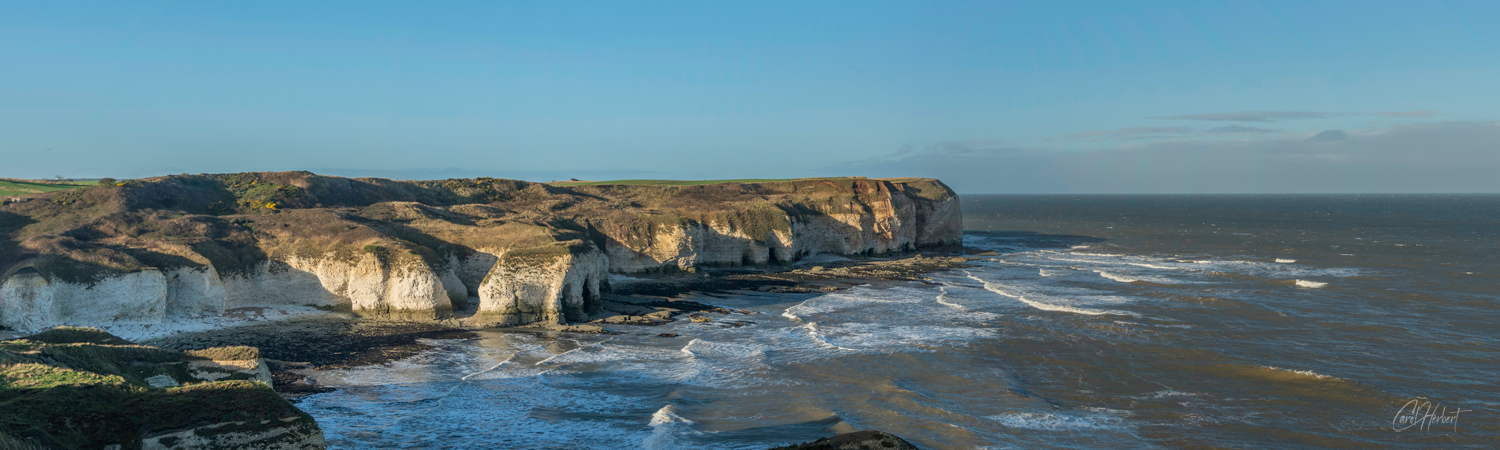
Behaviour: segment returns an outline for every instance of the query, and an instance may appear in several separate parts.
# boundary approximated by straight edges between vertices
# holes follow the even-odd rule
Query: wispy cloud
[[[1307,139],[1308,142],[1327,142],[1342,141],[1348,139],[1348,133],[1341,130],[1326,130],[1315,135]]]
[[[940,142],[921,149],[911,145],[903,146],[895,155],[919,154],[951,156],[956,155],[967,155],[988,153],[1005,152],[1011,150],[1007,145],[1007,141],[989,139],[954,141]]]
[[[1254,127],[1238,125],[1230,125],[1228,126],[1218,127],[1205,130],[1206,133],[1211,134],[1251,134],[1268,133],[1276,131],[1272,129]]]
[[[1069,139],[1081,139],[1091,141],[1097,141],[1109,139],[1145,139],[1167,137],[1185,134],[1194,131],[1190,128],[1186,127],[1132,127],[1128,128],[1121,128],[1075,133],[1064,135],[1060,138]]]
[[[1187,120],[1260,122],[1271,123],[1280,120],[1305,119],[1322,119],[1328,117],[1328,113],[1322,112],[1294,111],[1241,111],[1239,112],[1190,114],[1173,116],[1152,117],[1158,119]]]
[[[1419,118],[1434,117],[1438,115],[1434,110],[1417,110],[1415,111],[1369,111],[1352,113],[1358,115],[1362,115],[1395,118]]]
[[[1315,135],[1247,131],[1246,139],[1228,140],[1206,135],[1189,135],[1183,138],[1096,150],[1066,151],[1056,148],[1006,148],[1002,150],[954,152],[949,146],[911,147],[913,151],[897,158],[851,164],[856,171],[874,176],[930,176],[940,178],[962,193],[1280,193],[1355,192],[1500,192],[1500,152],[1494,152],[1494,142],[1500,142],[1500,122],[1464,122],[1442,121],[1357,130],[1327,130]],[[838,167],[849,172],[850,163]]]
[[[1063,139],[1083,140],[1089,142],[1096,142],[1110,140],[1121,140],[1177,139],[1197,135],[1254,134],[1270,133],[1278,130],[1238,125],[1225,126],[1206,129],[1179,126],[1173,127],[1131,127],[1073,133],[1058,137]]]

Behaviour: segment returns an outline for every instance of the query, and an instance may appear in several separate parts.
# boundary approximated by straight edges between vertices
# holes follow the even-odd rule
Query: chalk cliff
[[[441,321],[477,298],[477,317],[489,324],[510,325],[583,319],[597,311],[611,273],[683,270],[712,266],[787,264],[818,253],[880,254],[959,244],[961,220],[956,195],[938,180],[842,178],[692,185],[556,185],[486,178],[419,181],[326,177],[301,171],[160,177],[44,194],[35,201],[0,206],[0,326],[27,332],[64,324],[156,323],[175,315],[218,314],[230,308],[275,305],[307,305],[378,317]]]

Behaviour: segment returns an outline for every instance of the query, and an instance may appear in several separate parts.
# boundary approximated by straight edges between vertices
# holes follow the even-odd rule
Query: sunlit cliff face
[[[165,177],[116,183],[54,194],[0,209],[6,241],[0,250],[5,276],[0,304],[0,323],[16,329],[37,329],[59,324],[156,323],[169,315],[221,312],[226,308],[268,305],[308,305],[371,315],[424,320],[442,319],[477,296],[479,312],[501,325],[581,319],[597,309],[611,273],[694,269],[700,266],[780,265],[818,254],[885,254],[960,243],[961,221],[956,195],[938,180],[843,178],[693,185],[594,185],[567,187],[498,179],[411,181],[325,177],[299,171]]]

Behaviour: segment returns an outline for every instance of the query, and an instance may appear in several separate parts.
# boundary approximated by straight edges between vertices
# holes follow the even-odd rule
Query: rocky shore
[[[0,341],[0,447],[6,448],[57,448],[228,449],[233,448],[324,449],[323,434],[314,419],[277,395],[269,385],[271,375],[255,347],[225,346],[182,352],[135,344],[95,329],[62,327],[20,339]]]
[[[903,257],[829,260],[804,267],[776,269],[712,269],[695,272],[643,276],[615,285],[614,292],[607,296],[600,311],[584,320],[535,326],[500,328],[512,332],[559,336],[569,333],[652,333],[649,327],[676,320],[715,321],[729,327],[752,319],[738,311],[703,302],[703,298],[751,291],[798,294],[834,291],[872,282],[923,282],[929,272],[962,267],[974,258],[941,254],[917,254]],[[285,320],[174,335],[148,340],[148,344],[181,351],[234,345],[257,347],[267,362],[276,391],[290,400],[332,389],[312,382],[308,375],[314,371],[378,364],[407,358],[433,348],[421,340],[474,338],[473,330],[496,328],[477,326],[461,317],[445,321],[413,321],[371,320],[352,315],[331,314],[312,318]]]

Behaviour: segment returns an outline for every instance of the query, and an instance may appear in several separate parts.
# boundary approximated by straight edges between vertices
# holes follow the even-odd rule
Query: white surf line
[[[517,352],[509,355],[498,363],[488,368],[472,373],[465,375],[459,379],[462,381],[468,381],[471,377],[492,371],[512,361],[519,352]],[[524,351],[529,351],[542,347],[538,346]]]
[[[1091,309],[1049,304],[1030,300],[1020,295],[1012,294],[996,288],[992,287],[994,284],[974,276],[969,270],[963,270],[969,278],[979,282],[983,284],[985,289],[991,292],[1015,299],[1025,304],[1040,310],[1063,312],[1068,312],[1089,315],[1102,315],[1109,314],[1139,317],[1140,315],[1122,311]]]
[[[858,350],[842,347],[828,342],[821,334],[818,330],[816,322],[809,322],[799,327],[807,329],[809,336],[822,345],[830,348],[851,351],[856,351]]]
[[[980,260],[983,262],[999,265],[1005,265],[1023,267],[1035,267],[1042,266],[1039,264],[1014,261],[1003,259],[992,259],[990,260]],[[1021,252],[1016,254],[1022,254]]]
[[[544,347],[539,345],[528,349],[511,353],[498,363],[488,368],[462,376],[457,382],[447,390],[442,396],[438,397],[434,405],[423,411],[428,412],[435,410],[443,405],[446,400],[451,397],[456,390],[469,382],[470,377],[494,370],[512,361],[518,354]],[[417,417],[425,417],[425,414],[418,415],[414,414],[398,418],[393,423],[399,423],[403,421]]]
[[[1047,258],[1052,260],[1093,264],[1122,264],[1143,267],[1167,270],[1195,271],[1199,269],[1165,266],[1143,263],[1136,263],[1121,261],[1117,263],[1109,262],[1084,260],[1061,258],[1048,256]]]
[[[802,321],[802,318],[791,313],[792,309],[802,306],[816,298],[817,297],[810,298],[796,305],[787,308],[781,315],[791,320]]]
[[[1117,274],[1116,274],[1102,270],[1094,270],[1098,275],[1104,278],[1123,283],[1132,283],[1141,280]]]
[[[537,362],[533,366],[538,366],[557,358],[582,349],[598,346],[611,341],[616,337],[611,337],[605,341],[597,342],[592,344],[581,346],[547,358]]]
[[[956,309],[960,311],[967,312],[968,310],[967,308],[961,305],[943,300],[947,297],[946,285],[940,288],[940,294],[936,298],[936,302]]]

